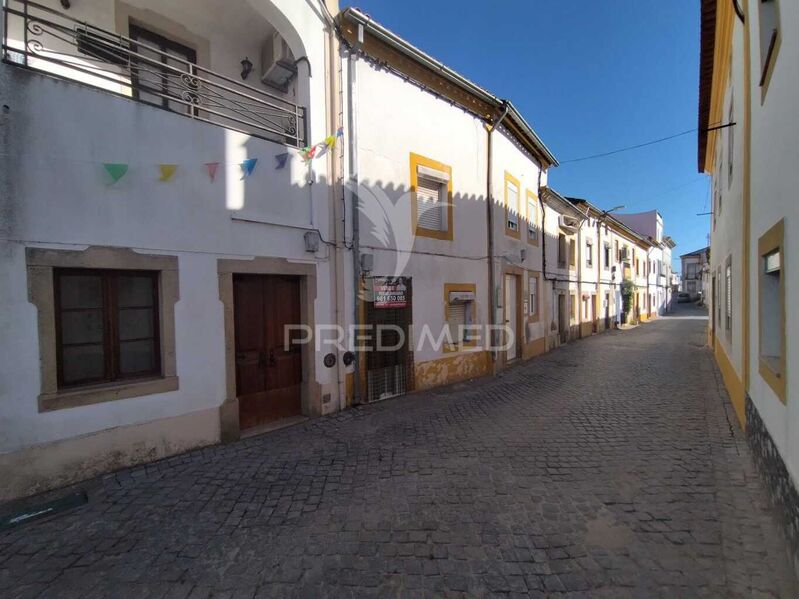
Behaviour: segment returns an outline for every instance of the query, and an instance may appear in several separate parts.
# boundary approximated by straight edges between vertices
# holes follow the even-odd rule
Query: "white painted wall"
[[[326,160],[313,161],[315,185],[307,184],[307,171],[296,158],[283,170],[274,170],[275,155],[289,150],[286,146],[245,136],[86,87],[0,64],[0,103],[10,106],[0,128],[3,151],[0,202],[0,365],[0,452],[10,452],[37,444],[216,407],[225,399],[222,307],[218,297],[217,258],[283,257],[317,264],[317,297],[314,307],[318,324],[335,322],[330,285],[330,255],[324,245],[315,255],[304,252],[303,229],[329,230]],[[40,387],[35,308],[28,301],[24,247],[84,248],[89,245],[130,247],[142,252],[175,255],[179,258],[180,300],[175,307],[178,391],[40,414],[36,408]],[[316,77],[299,84],[313,101],[308,105],[310,138],[319,142],[330,133],[325,114],[324,46],[326,38],[322,22],[309,4],[284,0],[252,0],[254,8],[277,19],[296,52],[307,53]],[[230,32],[219,23],[228,12],[225,4],[206,14],[183,2],[182,23],[199,34],[210,32],[211,46],[224,48],[218,56],[236,57],[240,51],[235,40],[227,46],[219,40]],[[112,186],[107,181],[101,162],[125,162],[130,164],[128,175]],[[335,397],[334,371],[324,368],[319,354],[316,365],[317,381]],[[171,182],[159,184],[157,163],[177,163],[180,167]],[[238,164],[244,156],[259,158],[254,175],[242,182]],[[210,183],[202,164],[212,161],[222,161],[215,183]],[[278,225],[246,223],[232,220],[241,216]],[[170,3],[167,12],[181,8]]]
[[[799,3],[783,0],[779,2],[781,43],[767,92],[761,102],[761,90],[758,85],[760,69],[758,34],[758,2],[750,2],[747,20],[752,33],[750,62],[752,75],[751,90],[751,232],[749,261],[750,265],[750,320],[752,333],[749,337],[750,395],[774,440],[795,483],[799,480],[799,368],[797,341],[799,337],[799,319],[796,314],[795,299],[799,294],[799,266],[796,258],[799,254],[799,238],[798,234],[799,207],[795,191],[799,188],[799,173],[796,167],[799,157],[796,141],[799,137],[799,123],[795,117],[799,83],[794,73],[799,57]],[[785,218],[784,259],[783,275],[785,279],[786,311],[785,333],[787,346],[786,403],[780,401],[758,373],[758,314],[759,310],[757,277],[760,264],[757,248],[758,238],[781,218]]]
[[[359,201],[363,206],[360,222],[360,252],[374,254],[374,276],[391,276],[398,273],[413,278],[413,320],[417,336],[422,325],[427,324],[437,336],[445,320],[443,299],[445,283],[470,283],[476,285],[477,320],[474,324],[488,325],[487,246],[485,193],[486,133],[481,122],[475,117],[387,71],[378,69],[361,58],[355,62],[358,173],[360,178]],[[452,241],[412,236],[410,181],[410,153],[415,153],[448,165],[452,168],[454,234]],[[445,354],[426,345],[413,357],[416,363],[441,357]],[[378,205],[387,207],[385,224],[368,217]],[[405,266],[397,273],[398,259],[408,258]]]
[[[504,127],[500,126],[493,135],[493,151],[492,192],[494,199],[493,209],[494,253],[495,257],[494,276],[495,285],[499,287],[496,322],[501,323],[507,319],[504,310],[504,279],[501,273],[503,266],[515,266],[523,268],[529,271],[542,272],[542,239],[537,247],[528,243],[527,192],[529,190],[538,195],[539,183],[543,186],[547,184],[546,171],[542,171],[539,162],[512,137]],[[505,175],[506,171],[519,181],[520,211],[518,219],[521,238],[517,239],[506,233],[505,190]],[[533,341],[546,335],[546,325],[543,317],[525,327],[526,341]],[[521,297],[526,298],[529,292],[529,275],[521,281],[522,288]],[[525,259],[521,259],[521,249],[525,249]],[[543,289],[544,278],[542,274],[540,282]],[[483,141],[481,145],[485,146],[487,142]]]

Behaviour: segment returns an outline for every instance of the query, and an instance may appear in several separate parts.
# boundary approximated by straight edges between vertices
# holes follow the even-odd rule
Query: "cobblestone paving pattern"
[[[782,537],[703,338],[704,320],[663,319],[627,332],[613,331],[574,343],[506,371],[503,375],[375,404],[233,444],[209,448],[105,477],[96,482],[88,506],[0,534],[0,597],[123,597],[182,598],[301,596],[311,597],[428,596],[590,596],[594,597],[799,596]]]

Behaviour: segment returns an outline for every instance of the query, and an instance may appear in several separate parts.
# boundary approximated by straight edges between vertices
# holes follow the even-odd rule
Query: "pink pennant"
[[[211,162],[205,164],[210,180],[212,183],[215,181],[215,177],[220,163],[218,162]]]

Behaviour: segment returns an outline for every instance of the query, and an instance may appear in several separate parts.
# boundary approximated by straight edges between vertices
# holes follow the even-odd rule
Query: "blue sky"
[[[492,3],[474,0],[359,0],[358,6],[382,24],[499,97],[510,98],[560,161],[609,151],[682,132],[697,127],[699,36],[699,0],[516,0]],[[550,184],[564,194],[586,198],[604,209],[623,203],[627,212],[657,209],[663,214],[666,232],[677,241],[675,267],[679,270],[679,255],[706,246],[709,217],[695,214],[708,211],[709,179],[696,171],[696,132],[669,141],[608,157],[562,165],[550,171]]]

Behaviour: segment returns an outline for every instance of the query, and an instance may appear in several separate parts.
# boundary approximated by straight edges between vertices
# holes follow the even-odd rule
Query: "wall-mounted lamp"
[[[253,68],[252,62],[246,56],[241,62],[242,69],[241,74],[241,79],[246,80]]]
[[[60,3],[63,9],[67,10],[67,9],[71,8],[71,5],[70,0],[60,0]]]

